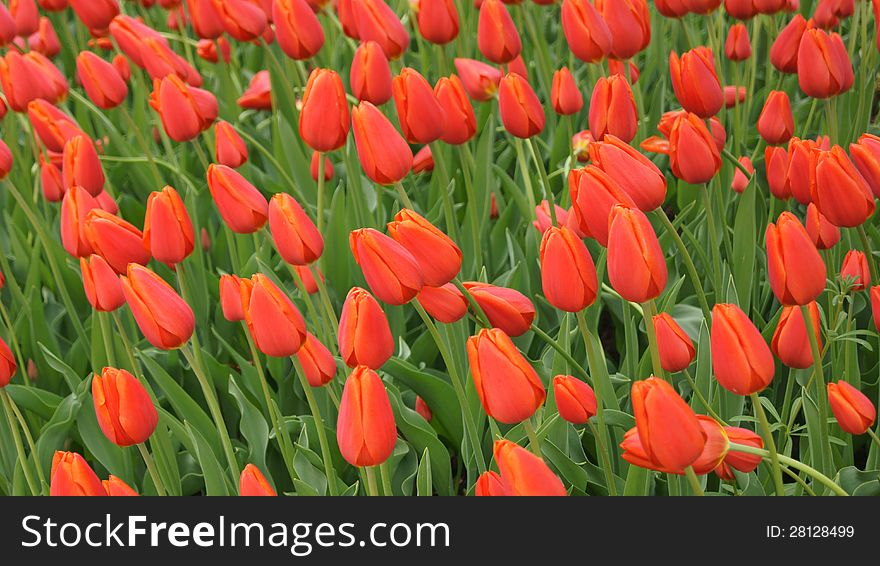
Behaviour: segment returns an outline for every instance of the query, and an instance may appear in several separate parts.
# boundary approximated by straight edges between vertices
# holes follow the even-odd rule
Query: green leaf
[[[185,422],[185,428],[187,433],[192,441],[194,451],[194,455],[202,470],[206,495],[232,495],[231,491],[225,479],[225,474],[209,445],[202,434],[194,427],[189,422]]]
[[[429,450],[426,448],[423,452],[418,468],[416,483],[417,485],[417,495],[422,496],[429,496],[433,495],[432,486],[432,476]]]

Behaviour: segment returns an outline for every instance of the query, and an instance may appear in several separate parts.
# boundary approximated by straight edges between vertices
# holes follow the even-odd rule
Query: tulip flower
[[[569,175],[569,185],[576,224],[580,231],[588,237],[594,238],[602,247],[607,247],[610,215],[614,206],[618,204],[629,206],[635,206],[634,201],[609,175],[594,165],[590,165],[585,168],[572,170]]]
[[[690,184],[701,184],[709,182],[720,170],[722,163],[718,146],[704,123],[694,114],[681,114],[674,122],[669,136],[670,150],[670,164],[673,174],[680,179]]]
[[[373,229],[363,228],[351,232],[349,240],[351,250],[356,262],[361,268],[368,285],[375,295],[381,300],[392,305],[402,305],[413,299],[421,289],[424,283],[424,276],[417,260],[403,245]]]
[[[593,389],[586,383],[572,376],[566,375],[560,375],[553,378],[553,385],[555,401],[560,417],[569,422],[576,425],[582,425],[587,423],[591,417],[597,413],[597,400]]]
[[[874,213],[875,207],[874,198],[866,182],[840,146],[834,146],[829,152],[819,152],[816,167],[816,181],[812,188],[812,200],[821,212],[831,223],[841,227],[855,227],[863,223]]]
[[[53,457],[50,475],[50,496],[106,496],[107,492],[98,477],[81,455],[71,452],[56,451]]]
[[[8,146],[4,141],[0,140],[0,180],[5,179],[11,171],[14,164],[13,156]]]
[[[426,403],[420,396],[416,396],[415,411],[427,421],[429,422],[432,420],[433,416],[432,412],[430,408]]]
[[[870,292],[870,299],[872,311],[872,315],[875,326],[880,333],[880,285],[871,287]]]
[[[468,307],[467,301],[459,289],[453,283],[448,283],[439,287],[424,286],[417,297],[418,302],[430,316],[443,323],[450,324],[459,320],[466,315]]]
[[[757,128],[762,138],[769,144],[782,144],[788,142],[794,132],[794,124],[791,106],[788,95],[783,91],[771,91],[767,98],[757,124]]]
[[[737,86],[724,86],[725,108],[732,108],[745,102],[746,98],[746,88]]]
[[[625,434],[621,448],[624,449],[623,458],[632,464],[646,468],[680,473],[693,464],[702,454],[707,441],[707,435],[694,412],[668,383],[656,377],[651,377],[645,380],[633,382],[631,396],[636,426]]]
[[[706,442],[700,456],[693,462],[692,466],[696,475],[704,475],[709,473],[718,467],[723,461],[729,450],[730,442],[725,430],[717,421],[710,417],[698,414],[697,418],[706,436]]]
[[[218,113],[218,104],[216,98],[210,92],[185,84],[177,75],[169,75],[155,82],[153,91],[150,96],[150,105],[159,115],[166,134],[174,141],[181,142],[192,140],[213,123]]]
[[[596,8],[587,0],[563,0],[561,11],[561,17],[562,27],[568,47],[577,58],[586,63],[595,63],[607,57],[611,51],[612,43],[612,35],[604,20]]]
[[[52,105],[66,96],[68,89],[66,81],[55,66],[41,54],[32,51],[24,55],[15,50],[9,50],[4,57],[0,57],[0,81],[6,101],[11,109],[16,112],[24,112],[32,101],[43,99]]]
[[[482,310],[493,327],[503,330],[506,334],[514,337],[522,335],[530,328],[536,313],[534,305],[525,295],[513,289],[479,282],[464,282],[464,286],[474,300]]]
[[[107,496],[136,496],[140,495],[136,492],[122,480],[116,476],[110,475],[108,479],[101,482],[106,492]]]
[[[543,403],[546,396],[544,388],[536,372],[526,359],[516,348],[509,336],[500,328],[482,329],[481,331],[467,340],[467,353],[475,386],[485,412],[494,419],[506,424],[514,424],[530,418]]]
[[[768,261],[768,278],[775,295],[782,305],[804,305],[816,299],[825,290],[825,264],[802,224],[789,212],[782,212],[776,224],[769,224],[766,233],[766,238]]]
[[[119,446],[124,447],[145,442],[152,434],[158,422],[158,413],[149,395],[143,385],[131,374],[125,370],[105,366],[101,375],[95,374],[92,380],[91,388],[96,416],[101,430],[110,441]]]
[[[84,289],[87,299],[95,310],[103,312],[111,312],[122,306],[125,302],[121,283],[117,274],[101,256],[95,254],[88,257],[80,257],[80,264]]]
[[[233,38],[239,41],[253,41],[262,36],[266,29],[268,23],[266,14],[261,7],[247,0],[223,0],[220,2],[214,1],[214,6],[225,31]]]
[[[640,76],[640,72],[637,66],[630,60],[627,65],[623,62],[614,59],[610,59],[607,61],[609,70],[609,76],[617,74],[625,77],[633,85],[637,83]]]
[[[430,145],[426,145],[414,155],[412,169],[413,174],[428,173],[434,171],[435,164]]]
[[[820,250],[832,248],[839,241],[841,236],[839,228],[830,223],[819,211],[815,204],[811,203],[807,207],[806,224],[806,229],[815,246]]]
[[[63,154],[62,177],[65,189],[69,189],[73,186],[80,186],[93,196],[97,196],[103,189],[105,178],[97,152],[91,140],[84,135],[78,135],[69,139],[65,144]]]
[[[278,357],[288,357],[297,353],[306,339],[306,325],[301,313],[283,291],[276,286],[267,276],[258,273],[251,278],[253,286],[248,297],[242,294],[242,304],[245,314],[245,320],[258,350],[267,356]]]
[[[660,206],[665,199],[667,187],[665,176],[650,160],[622,140],[611,134],[607,134],[604,141],[591,143],[589,149],[590,158],[594,166],[604,172],[625,192],[640,210],[648,212]]]
[[[125,15],[119,15],[112,20],[109,26],[110,35],[123,53],[137,66],[143,68],[145,67],[141,50],[146,39],[153,39],[167,46],[167,40],[157,31],[138,19]],[[201,0],[210,2],[213,0]]]
[[[817,143],[813,140],[792,138],[788,145],[786,179],[784,193],[787,198],[793,196],[800,204],[810,204],[816,180],[817,166],[820,154]]]
[[[129,263],[126,276],[122,277],[123,290],[126,301],[142,333],[153,346],[165,350],[178,348],[189,340],[194,330],[195,321],[192,309],[177,293],[170,285],[149,269],[135,263]]]
[[[655,232],[647,218],[640,210],[622,205],[615,205],[611,211],[609,222],[608,253],[607,265],[609,280],[613,288],[625,299],[633,302],[644,303],[659,296],[665,288],[668,274],[664,256]]]
[[[248,151],[247,147],[233,126],[227,122],[222,120],[217,122],[214,129],[215,137],[215,158],[218,163],[236,169],[248,161]]]
[[[143,245],[144,234],[134,226],[121,218],[100,209],[96,208],[89,211],[82,225],[82,229],[91,247],[95,253],[102,256],[117,273],[125,273],[129,263],[144,265],[149,262],[150,255]]]
[[[342,457],[353,466],[361,467],[380,465],[392,455],[397,439],[395,420],[387,393],[381,380],[375,371],[365,366],[358,366],[352,372],[345,384],[340,404],[337,425],[337,440]]]
[[[779,359],[787,366],[792,368],[803,369],[811,367],[814,362],[809,338],[801,309],[796,306],[784,307],[771,341],[771,347],[774,354]],[[815,301],[808,304],[808,308],[813,329],[820,349],[822,346],[819,311]]]
[[[595,0],[594,5],[606,23],[612,38],[611,56],[620,60],[629,59],[647,47],[651,40],[650,17],[649,9],[645,0]]]
[[[355,286],[349,292],[341,310],[339,322],[338,341],[340,354],[346,365],[352,368],[361,365],[377,370],[392,356],[395,350],[395,344],[386,315],[374,297],[368,291]]]
[[[521,53],[522,46],[518,31],[507,9],[500,0],[484,0],[479,10],[478,29],[478,48],[485,58],[497,64],[509,63]]]
[[[574,232],[564,227],[551,227],[544,233],[540,247],[541,280],[544,294],[550,304],[559,309],[568,312],[579,312],[595,301],[598,288],[596,269],[588,250],[582,241]]]
[[[181,198],[175,189],[166,185],[162,190],[151,193],[147,201],[147,208],[144,222],[143,241],[146,252],[157,260],[170,264],[180,263],[193,252],[195,240],[192,222]]]
[[[637,114],[634,98],[628,81],[622,75],[613,75],[608,78],[600,77],[593,91],[590,105],[589,116],[590,131],[594,138],[601,141],[608,135],[613,135],[627,143],[634,138],[637,130]]]
[[[9,384],[13,375],[15,374],[17,367],[14,356],[9,347],[4,340],[0,337],[0,388],[5,387]]]
[[[852,87],[854,80],[853,68],[845,46],[839,35],[835,33],[828,33],[820,29],[810,28],[805,30],[799,45],[797,58],[798,80],[801,90],[809,97],[822,99],[832,97],[847,91]]]
[[[317,183],[319,176],[319,157],[323,155],[318,152],[312,152],[312,156],[310,164],[310,174],[313,180]],[[324,181],[330,181],[334,175],[334,170],[332,162],[327,157],[323,157],[324,163]]]
[[[307,332],[305,341],[299,350],[296,355],[302,367],[307,380],[311,387],[320,387],[325,385],[331,381],[336,373],[336,364],[333,356],[324,344],[323,344],[313,335]]]
[[[849,250],[845,256],[841,269],[840,276],[845,282],[849,281],[849,290],[854,291],[860,291],[865,289],[870,286],[871,280],[871,276],[868,264],[867,259],[864,253],[856,250]]]
[[[850,144],[850,154],[853,162],[860,173],[869,186],[875,197],[880,197],[880,137],[869,134],[863,134],[859,139],[858,143]]]
[[[238,106],[246,109],[263,110],[272,110],[272,102],[270,76],[268,71],[262,70],[254,74],[246,90],[237,101]]]
[[[727,390],[740,395],[748,395],[759,392],[768,386],[773,378],[775,370],[772,353],[758,330],[741,309],[735,305],[718,303],[713,307],[711,330],[712,367],[719,384]]]
[[[674,373],[685,370],[691,364],[695,357],[696,351],[690,338],[685,332],[668,313],[661,313],[653,316],[653,324],[659,352],[661,366],[666,372]]]
[[[106,30],[114,17],[118,15],[120,10],[117,0],[69,0],[69,4],[76,15],[89,30]]]
[[[275,0],[272,4],[272,18],[276,38],[281,49],[290,59],[305,60],[314,57],[320,50],[324,43],[324,33],[316,14],[305,0]]]
[[[27,105],[28,118],[39,140],[49,151],[61,153],[67,141],[76,135],[86,135],[74,120],[62,111],[45,100],[40,99],[33,101]],[[0,71],[2,71],[2,65],[0,65]]]
[[[791,190],[788,183],[789,153],[785,148],[780,147],[768,146],[765,150],[765,164],[767,181],[771,194],[775,197],[781,200],[786,200],[792,197]]]
[[[73,257],[82,257],[90,255],[94,252],[91,243],[87,237],[83,225],[90,210],[100,207],[97,202],[84,188],[74,186],[65,192],[62,202],[60,224],[62,244],[66,251]]]
[[[11,0],[7,2],[9,13],[14,22],[15,30],[15,35],[22,37],[26,37],[38,30],[39,13],[34,0]]]
[[[240,475],[239,484],[239,496],[276,496],[276,493],[269,482],[256,466],[252,464],[247,464]]]
[[[350,124],[350,114],[341,79],[336,72],[328,69],[315,69],[310,75],[303,95],[299,121],[300,136],[307,145],[316,151],[327,152],[338,149],[344,145],[348,135]]]
[[[744,24],[738,23],[731,26],[729,30],[725,45],[725,54],[728,59],[732,61],[739,62],[744,61],[751,57],[752,51],[748,31]]]
[[[868,431],[873,425],[876,418],[876,409],[868,397],[847,382],[841,380],[836,383],[828,383],[827,390],[829,403],[836,420],[843,431],[853,435],[861,435]]]
[[[394,184],[402,180],[412,168],[412,152],[406,141],[377,107],[367,101],[363,101],[351,111],[352,123],[359,160],[368,178],[377,184],[386,185]]]
[[[208,39],[202,39],[198,41],[196,48],[196,54],[204,60],[210,63],[218,63],[221,55],[225,63],[229,63],[231,58],[231,48],[228,42],[222,37],[216,41]]]
[[[296,200],[287,193],[276,193],[270,201],[268,212],[270,230],[276,248],[284,260],[292,265],[307,265],[317,260],[322,254],[324,247],[324,241],[314,224]]]
[[[268,218],[268,203],[263,195],[249,182],[235,170],[223,165],[211,164],[207,171],[207,179],[209,188],[214,201],[223,220],[232,231],[241,234],[253,233],[260,229],[266,222]]]
[[[543,108],[533,89],[525,79],[516,74],[508,74],[501,81],[499,88],[499,110],[504,128],[513,136],[525,139],[541,133],[544,129],[545,119]],[[498,2],[498,0],[489,0],[493,2]]]
[[[446,235],[420,215],[409,209],[403,209],[395,217],[394,221],[388,224],[388,233],[392,239],[403,246],[412,256],[416,261],[422,273],[424,284],[433,287],[439,287],[448,283],[457,276],[461,267],[462,253],[456,244]]]
[[[484,102],[492,99],[497,91],[503,76],[502,70],[477,60],[461,58],[456,58],[454,62],[456,70],[469,97],[479,102]]]
[[[428,144],[440,138],[445,130],[446,119],[445,112],[434,94],[433,89],[424,77],[412,68],[406,67],[393,79],[392,90],[401,130],[405,138],[411,143]]]
[[[670,74],[675,94],[679,102],[685,110],[705,119],[713,116],[719,112],[724,103],[724,95],[715,69],[714,56],[711,50],[705,47],[698,47],[685,53],[679,58],[674,51],[670,53]]]
[[[786,73],[797,73],[798,69],[798,55],[801,39],[809,25],[802,15],[796,14],[792,20],[779,32],[772,45],[770,51],[770,60],[772,64],[779,72]]]
[[[552,218],[550,214],[550,204],[545,198],[539,205],[535,207],[536,220],[531,223],[542,236],[553,224]],[[557,204],[554,204],[554,210],[558,226],[567,226],[569,223],[569,212]]]
[[[542,459],[509,440],[500,439],[495,441],[493,450],[495,459],[499,469],[504,487],[504,494],[508,496],[566,496],[567,492],[562,482],[550,469]]]
[[[408,47],[410,40],[409,35],[400,20],[390,7],[382,0],[351,0],[352,13],[359,39],[363,41],[374,41],[378,43],[387,57],[391,59],[398,59]]]
[[[221,306],[224,318],[231,322],[241,321],[245,320],[245,314],[242,297],[243,295],[248,302],[253,285],[251,279],[243,279],[233,275],[225,274],[220,276],[219,287],[219,291]]]
[[[691,8],[686,1],[680,0],[655,0],[654,4],[658,12],[662,15],[668,18],[681,18],[690,12]]]
[[[575,81],[567,67],[564,67],[559,70],[554,72],[552,83],[551,100],[554,111],[560,115],[570,115],[578,113],[583,108],[583,98],[579,89]]]
[[[474,492],[475,496],[505,496],[506,492],[506,488],[502,479],[498,473],[491,471],[487,471],[480,475],[475,485]]]
[[[758,11],[756,6],[754,0],[724,0],[724,7],[727,14],[733,18],[743,20],[747,20],[757,15]]]
[[[444,129],[440,139],[449,145],[461,145],[473,138],[477,130],[475,114],[466,94],[465,89],[460,79],[454,74],[447,77],[440,77],[434,88],[434,94],[446,117]]]
[[[738,159],[738,162],[749,171],[749,176],[747,177],[740,168],[735,168],[731,188],[737,193],[742,194],[747,187],[755,171],[754,167],[749,157],[743,156]]]
[[[78,77],[90,100],[98,107],[104,109],[114,108],[120,104],[126,99],[128,92],[128,87],[116,68],[111,64],[90,52],[83,51],[77,57],[76,61]]]
[[[417,17],[417,25],[422,36],[428,41],[440,45],[447,44],[457,37],[459,30],[459,16],[453,0],[420,0],[418,4]]]
[[[722,461],[714,471],[723,480],[734,481],[733,469],[747,474],[754,471],[762,461],[762,456],[731,450],[727,452]],[[765,446],[760,436],[749,430],[740,427],[724,426],[724,431],[730,442],[761,449]]]
[[[389,62],[379,44],[374,41],[367,41],[360,44],[356,50],[353,57],[350,72],[350,82],[352,93],[358,100],[365,100],[375,105],[380,106],[392,98],[392,80]]]

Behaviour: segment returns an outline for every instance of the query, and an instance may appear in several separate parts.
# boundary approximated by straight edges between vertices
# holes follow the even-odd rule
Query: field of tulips
[[[17,0],[0,1],[0,300],[0,495],[880,495],[880,441],[875,426],[880,374],[880,257],[875,200],[880,194],[880,129],[876,122],[879,0]]]

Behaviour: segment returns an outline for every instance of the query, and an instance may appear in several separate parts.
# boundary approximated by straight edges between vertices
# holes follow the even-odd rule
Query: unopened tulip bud
[[[561,480],[555,475],[541,458],[512,442],[504,439],[495,441],[493,453],[503,481],[506,496],[566,496],[567,492]]]
[[[143,385],[131,374],[125,370],[105,367],[100,376],[95,374],[92,380],[91,388],[96,416],[101,430],[110,441],[122,447],[143,443],[150,437],[158,422],[158,413],[149,395]]]
[[[320,387],[325,385],[331,381],[336,373],[336,364],[333,356],[324,344],[322,344],[312,333],[307,333],[306,339],[302,346],[296,355],[302,367],[308,382],[311,387]]]
[[[142,333],[153,346],[165,350],[178,348],[190,339],[194,330],[195,322],[193,311],[171,286],[149,269],[134,263],[129,263],[126,277],[122,277],[123,291],[128,305]]]
[[[501,81],[499,88],[499,110],[504,128],[513,136],[524,139],[529,138],[542,132],[545,125],[545,116],[543,108],[533,89],[524,78],[516,74],[508,74]],[[499,0],[490,0],[496,2]]]
[[[840,381],[836,383],[829,383],[827,387],[829,403],[840,428],[849,434],[860,435],[868,431],[873,425],[876,418],[876,409],[868,397],[860,391],[845,381]]]
[[[690,338],[672,317],[667,313],[661,313],[653,317],[653,324],[660,357],[660,365],[666,372],[674,373],[685,370],[689,366],[696,356],[696,351]]]
[[[611,285],[624,299],[634,302],[643,303],[655,298],[665,289],[668,273],[664,256],[655,232],[644,213],[637,209],[617,205],[612,208],[609,222],[608,253],[608,274]]]
[[[143,239],[145,250],[157,260],[170,264],[180,263],[194,251],[194,232],[192,222],[181,198],[175,189],[167,185],[162,190],[151,193],[147,201],[147,208],[144,223]]]
[[[597,411],[597,400],[593,389],[586,383],[572,376],[560,375],[553,378],[554,397],[560,417],[573,424],[580,425],[586,424]]]
[[[413,154],[406,141],[376,106],[363,100],[351,113],[354,136],[360,163],[367,177],[377,184],[390,185],[401,181],[409,172],[412,166]]]
[[[351,250],[356,262],[360,266],[369,287],[380,300],[392,305],[402,305],[413,299],[421,289],[424,283],[424,276],[417,260],[403,245],[373,229],[365,228],[351,232],[349,240]]]
[[[252,464],[247,464],[240,475],[239,484],[239,496],[276,496],[276,493],[269,482],[256,466]]]
[[[394,221],[387,225],[389,236],[404,247],[416,261],[421,271],[425,285],[439,287],[448,283],[457,276],[461,268],[462,252],[450,238],[420,215],[410,209],[403,209],[395,217]]]
[[[265,224],[268,218],[268,203],[260,191],[235,170],[223,165],[211,164],[207,171],[207,179],[210,192],[223,220],[233,232],[244,234],[256,232]]]
[[[269,226],[275,246],[284,260],[292,265],[307,265],[317,260],[323,252],[324,246],[323,238],[312,221],[296,200],[287,193],[277,193],[271,200],[269,206]]]
[[[350,82],[352,93],[358,100],[365,100],[375,105],[380,106],[392,98],[392,78],[388,60],[378,43],[371,41],[367,41],[360,44],[354,53],[350,71]]]
[[[651,40],[650,13],[646,0],[595,0],[594,5],[606,23],[612,38],[611,56],[620,60],[630,59],[635,55],[647,47]]]
[[[479,102],[484,102],[492,99],[496,93],[503,75],[502,71],[496,67],[473,59],[456,58],[454,62],[456,70],[469,97]]]
[[[751,56],[752,52],[748,31],[744,24],[738,23],[731,26],[729,30],[725,45],[725,54],[728,59],[736,62],[745,61]]]
[[[340,354],[344,362],[350,367],[361,365],[378,370],[394,353],[395,345],[387,317],[378,303],[368,291],[355,286],[348,293],[340,314],[338,340]]]
[[[518,31],[508,11],[501,0],[484,0],[479,10],[478,31],[478,46],[480,51],[486,59],[498,64],[508,63],[517,57],[522,50],[522,46]]]
[[[855,291],[860,291],[865,289],[870,286],[871,280],[870,272],[866,256],[863,252],[855,250],[849,250],[843,261],[840,274],[841,279],[849,283],[848,290]]]
[[[835,145],[830,151],[818,153],[815,183],[812,187],[812,200],[831,223],[841,227],[855,227],[863,223],[874,213],[875,205],[874,197],[865,180],[850,160],[842,148]]]
[[[721,479],[732,481],[735,477],[732,470],[736,470],[745,473],[750,473],[754,471],[762,461],[762,456],[729,450],[723,460],[714,471]],[[760,449],[764,446],[763,441],[760,436],[753,432],[744,428],[727,426],[723,428],[730,442]]]
[[[280,289],[266,276],[258,273],[251,278],[253,285],[249,295],[242,295],[242,304],[245,314],[245,320],[258,350],[267,356],[278,357],[288,357],[297,353],[306,339],[306,329],[305,322],[300,312],[284,292]]]
[[[769,144],[782,144],[788,142],[794,132],[794,124],[791,106],[788,95],[783,91],[771,91],[767,98],[757,124],[757,128],[762,138]]]
[[[774,354],[785,365],[792,368],[805,369],[810,367],[814,364],[808,332],[800,307],[796,306],[786,306],[783,310],[771,341],[771,347]],[[820,329],[820,320],[818,308],[815,301],[808,304],[808,308],[813,329],[820,349],[822,345]]]
[[[98,477],[81,455],[71,452],[56,451],[53,458],[50,475],[50,496],[106,496],[107,492]]]
[[[392,455],[397,439],[395,420],[387,393],[381,380],[375,371],[365,366],[357,366],[346,381],[340,405],[337,423],[337,440],[342,457],[353,466],[362,467],[380,465]]]
[[[583,108],[583,97],[571,73],[566,66],[554,72],[552,84],[551,101],[555,112],[560,115],[569,115],[578,113]]]
[[[741,309],[735,305],[718,303],[713,309],[711,332],[712,366],[719,384],[727,390],[740,395],[749,395],[765,389],[772,381],[775,371],[772,353],[758,330]]]
[[[125,299],[121,283],[117,274],[101,256],[95,254],[86,258],[81,256],[80,263],[84,288],[87,299],[94,309],[98,311],[109,312],[114,311],[125,303]]]
[[[738,167],[735,168],[731,188],[734,191],[741,194],[745,191],[755,171],[753,164],[748,156],[744,156],[739,158],[738,162],[749,171],[749,177]]]
[[[597,276],[594,263],[584,243],[574,232],[564,227],[551,227],[544,233],[540,247],[540,259],[542,286],[544,294],[550,304],[559,309],[568,312],[579,312],[595,301],[598,288]]]
[[[561,15],[562,27],[568,47],[577,58],[586,63],[595,63],[607,57],[611,50],[612,44],[612,36],[605,21],[595,7],[587,0],[564,0],[561,9]]]
[[[478,282],[465,282],[464,286],[474,300],[480,307],[493,327],[503,330],[507,334],[514,337],[519,336],[527,332],[534,320],[536,312],[533,304],[525,295],[514,289]]]

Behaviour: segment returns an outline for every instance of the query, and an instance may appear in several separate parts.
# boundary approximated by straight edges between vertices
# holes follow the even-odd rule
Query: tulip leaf
[[[30,411],[41,418],[48,420],[54,413],[58,406],[63,400],[63,398],[49,391],[40,388],[11,384],[6,387],[6,390],[21,410]]]
[[[239,424],[242,435],[247,442],[248,450],[247,462],[252,463],[262,470],[266,470],[265,458],[269,435],[269,428],[261,412],[250,402],[237,384],[234,374],[230,374],[229,385],[229,393],[235,398],[242,416]]]
[[[417,477],[416,481],[417,487],[417,495],[422,496],[429,496],[433,495],[432,484],[432,478],[430,454],[429,450],[427,448],[423,451],[421,460],[418,467]]]
[[[193,447],[193,454],[198,462],[203,474],[205,491],[205,495],[231,495],[230,491],[224,478],[225,474],[209,445],[202,434],[188,422],[185,422],[185,429],[192,441]]]
[[[78,414],[76,421],[78,432],[85,446],[110,473],[123,479],[127,482],[135,480],[126,471],[126,455],[122,449],[107,438],[100,428],[95,412],[92,396],[88,394],[83,401],[84,405]]]
[[[739,298],[739,305],[746,313],[750,312],[755,267],[757,234],[755,207],[756,195],[759,188],[754,178],[748,185],[744,192],[739,196],[733,230],[733,255],[730,259],[734,280]]]
[[[863,471],[853,466],[849,466],[840,470],[839,475],[839,484],[849,494],[855,496],[880,496],[880,470],[867,470]]]

